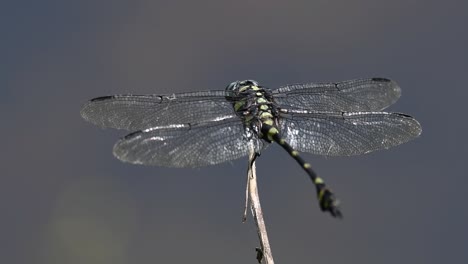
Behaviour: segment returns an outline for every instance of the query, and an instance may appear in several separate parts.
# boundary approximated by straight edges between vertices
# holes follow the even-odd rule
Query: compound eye
[[[240,84],[240,85],[245,86],[258,86],[258,82],[254,80],[243,80],[245,81],[241,81]]]
[[[231,83],[226,87],[226,91],[232,91],[236,90],[239,86],[239,81],[236,81]]]

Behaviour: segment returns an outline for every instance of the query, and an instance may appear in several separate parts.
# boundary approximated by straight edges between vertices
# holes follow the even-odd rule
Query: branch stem
[[[246,214],[248,201],[250,201],[251,212],[256,225],[261,247],[260,249],[256,249],[257,251],[257,260],[261,263],[263,259],[265,264],[274,264],[274,262],[268,238],[267,233],[260,202],[257,186],[256,167],[255,162],[257,155],[252,145],[251,146],[249,156],[248,176],[246,194],[246,206],[244,212],[243,219],[244,223],[246,219]]]

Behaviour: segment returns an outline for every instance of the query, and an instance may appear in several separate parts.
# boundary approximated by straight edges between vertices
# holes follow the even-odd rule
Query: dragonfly
[[[336,217],[342,217],[338,200],[333,192],[302,157],[299,152],[303,152],[325,156],[350,156],[363,154],[400,145],[421,135],[421,125],[414,117],[405,114],[381,111],[397,101],[402,91],[396,82],[385,78],[368,78],[326,83],[310,83],[286,85],[275,89],[270,89],[253,80],[234,81],[223,90],[200,91],[162,95],[117,95],[98,97],[87,102],[81,110],[81,116],[86,120],[103,128],[125,129],[132,132],[116,142],[113,148],[113,155],[122,161],[137,164],[181,168],[191,168],[212,165],[234,160],[247,156],[253,145],[255,153],[259,154],[273,142],[279,144],[305,171],[315,186],[320,209]]]

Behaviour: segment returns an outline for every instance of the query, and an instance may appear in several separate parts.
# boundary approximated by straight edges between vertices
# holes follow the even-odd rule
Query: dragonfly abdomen
[[[326,186],[324,181],[312,170],[311,164],[306,162],[300,155],[298,151],[293,148],[286,140],[281,137],[278,129],[272,124],[273,120],[269,123],[267,119],[267,123],[262,123],[262,127],[261,131],[264,138],[269,141],[273,141],[279,144],[282,148],[286,150],[291,157],[293,157],[306,172],[309,176],[316,187],[319,203],[322,211],[328,211],[335,217],[342,217],[341,213],[338,207],[338,201],[332,191]]]

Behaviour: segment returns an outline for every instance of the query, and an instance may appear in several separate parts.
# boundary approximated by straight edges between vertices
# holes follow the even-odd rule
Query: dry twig
[[[247,183],[246,194],[246,200],[244,213],[243,218],[244,223],[246,219],[247,207],[250,200],[251,211],[253,218],[257,228],[257,232],[260,240],[261,248],[256,248],[257,254],[257,259],[260,264],[264,260],[266,264],[274,264],[274,263],[268,238],[265,223],[263,218],[263,214],[258,193],[257,185],[256,170],[255,161],[258,156],[254,149],[253,144],[250,147],[249,159]]]

